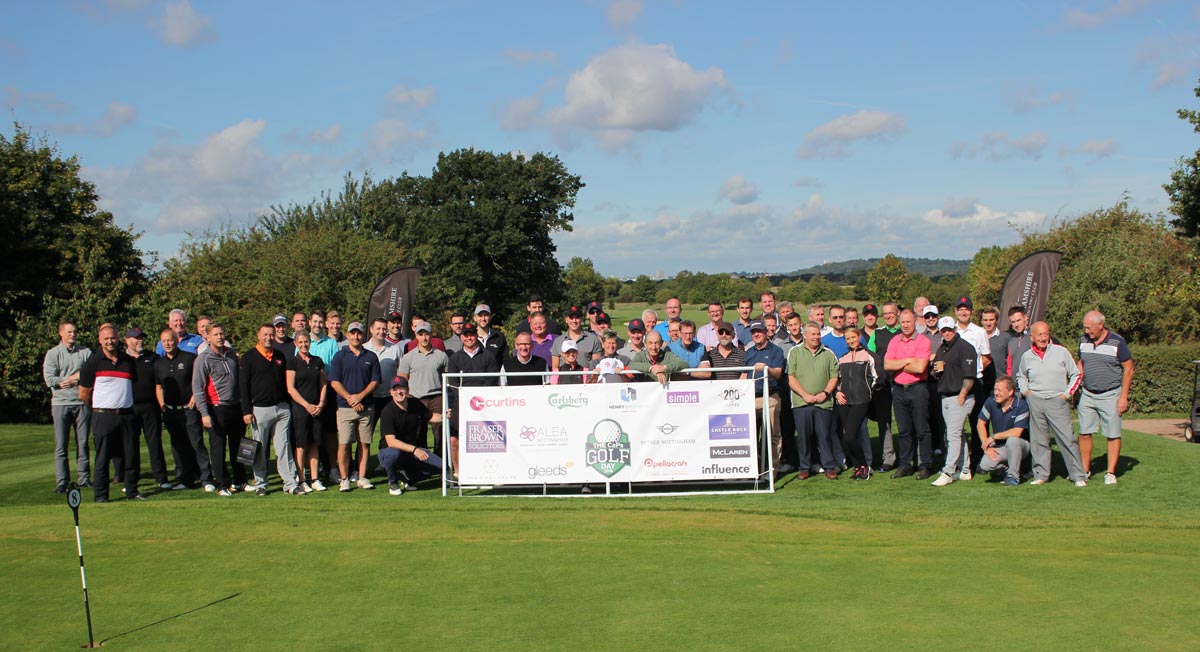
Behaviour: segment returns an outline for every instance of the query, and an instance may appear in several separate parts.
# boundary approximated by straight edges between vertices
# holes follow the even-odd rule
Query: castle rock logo
[[[709,416],[709,440],[718,440],[749,439],[751,435],[749,419],[749,415],[743,414],[726,415],[718,414]]]

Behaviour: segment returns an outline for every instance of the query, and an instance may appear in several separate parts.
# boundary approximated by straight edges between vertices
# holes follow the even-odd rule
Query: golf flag
[[[1053,281],[1063,256],[1061,252],[1049,250],[1042,250],[1026,256],[1016,263],[1008,273],[1001,288],[1000,303],[999,328],[1007,330],[1010,326],[1007,314],[1009,308],[1016,305],[1024,306],[1030,324],[1044,319]]]
[[[386,318],[391,312],[398,312],[402,315],[405,333],[407,333],[413,311],[412,307],[421,273],[419,267],[404,267],[393,271],[380,280],[373,291],[369,300],[365,322],[368,326],[375,318]]]

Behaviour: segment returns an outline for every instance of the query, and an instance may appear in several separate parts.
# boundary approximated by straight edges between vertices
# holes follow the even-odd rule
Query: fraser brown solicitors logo
[[[466,453],[480,453],[507,452],[507,421],[468,421],[466,425]]]

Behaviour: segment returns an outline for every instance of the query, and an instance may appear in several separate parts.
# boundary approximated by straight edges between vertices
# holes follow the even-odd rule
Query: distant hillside
[[[967,274],[971,260],[930,259],[924,258],[899,258],[910,273],[919,273],[928,277],[935,277],[956,274]],[[875,266],[882,259],[878,258],[858,259],[836,262],[829,262],[819,265],[797,270],[788,274],[790,277],[820,274],[826,276],[848,276],[867,271]]]

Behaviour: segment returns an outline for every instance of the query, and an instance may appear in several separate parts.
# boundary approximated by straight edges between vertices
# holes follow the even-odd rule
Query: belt
[[[918,381],[913,383],[903,384],[895,384],[895,387],[902,389],[908,389],[920,385],[924,385],[926,381]]]
[[[1104,390],[1095,390],[1085,387],[1084,388],[1085,391],[1091,394],[1101,394],[1111,392],[1120,389],[1120,385]]]
[[[175,410],[183,410],[187,409],[187,405],[164,405],[162,409],[166,411]]]
[[[126,408],[114,409],[110,408],[92,408],[93,413],[107,414],[126,415],[132,414],[132,408]]]

